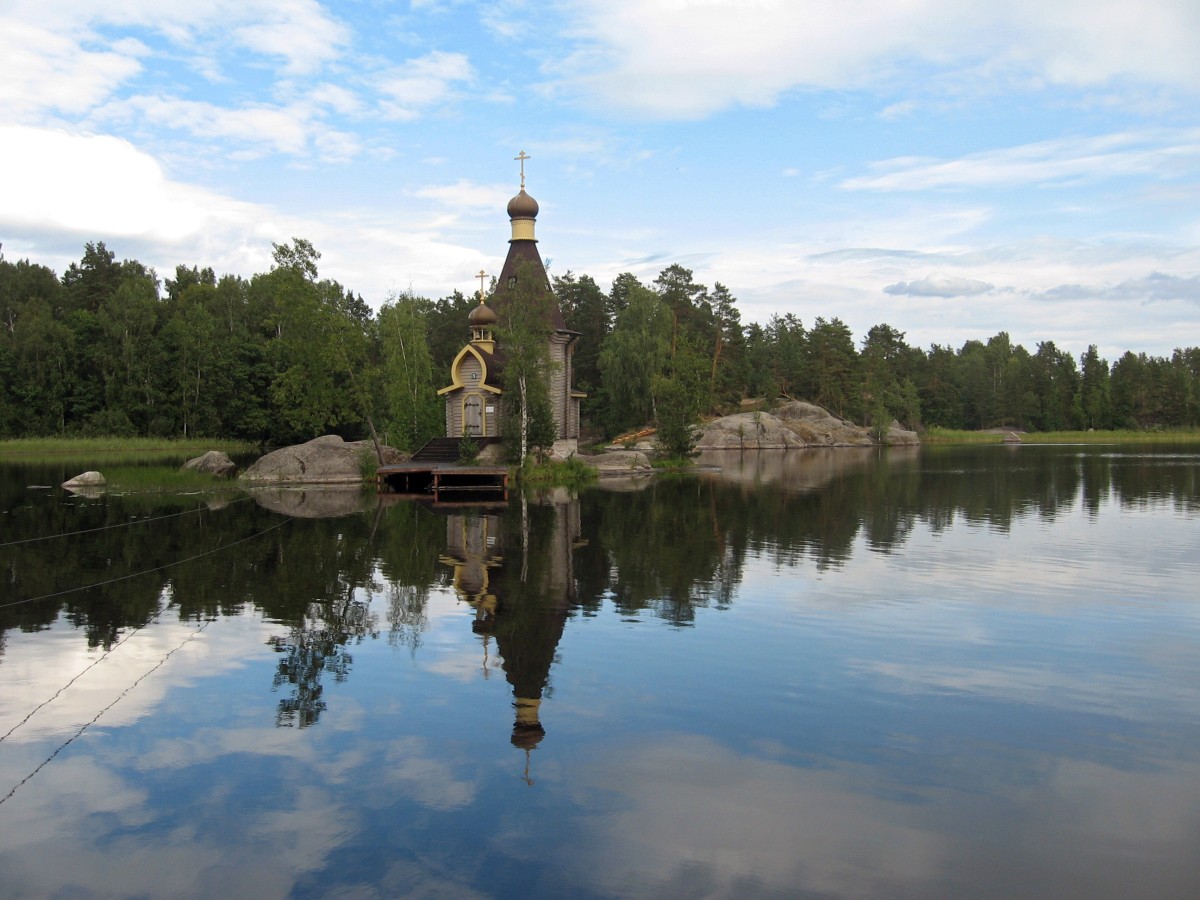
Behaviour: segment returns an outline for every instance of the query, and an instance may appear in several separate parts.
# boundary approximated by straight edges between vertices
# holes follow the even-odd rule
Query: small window
[[[473,381],[477,381],[479,377],[479,373],[477,372],[472,372],[471,375],[471,380]]]
[[[508,280],[507,284],[510,289],[516,287],[517,281],[516,276],[510,276]]]

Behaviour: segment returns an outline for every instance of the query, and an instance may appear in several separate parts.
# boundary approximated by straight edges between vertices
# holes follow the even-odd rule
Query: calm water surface
[[[611,485],[494,509],[439,509],[345,492],[202,496],[71,496],[54,486],[75,472],[53,465],[0,466],[0,895],[7,897],[778,897],[1200,897],[1200,451],[1021,446],[891,452],[817,451],[708,458],[721,473]]]

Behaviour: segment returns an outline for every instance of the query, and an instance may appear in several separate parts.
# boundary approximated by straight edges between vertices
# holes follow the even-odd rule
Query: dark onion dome
[[[507,211],[510,219],[535,219],[539,211],[538,203],[522,188],[518,194],[508,202]]]
[[[470,312],[468,317],[469,323],[472,327],[482,327],[496,324],[497,320],[496,314],[482,301]]]

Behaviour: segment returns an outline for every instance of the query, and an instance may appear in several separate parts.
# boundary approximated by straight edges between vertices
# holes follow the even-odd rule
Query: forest
[[[470,335],[466,317],[478,300],[457,292],[434,301],[406,293],[387,298],[376,313],[358,294],[319,274],[320,253],[304,238],[275,246],[271,270],[246,278],[182,264],[165,280],[137,260],[120,260],[101,242],[86,244],[82,257],[59,276],[44,264],[0,258],[0,438],[79,435],[232,438],[275,446],[331,432],[358,438],[374,426],[392,445],[411,451],[444,429],[437,389],[445,385],[451,361]],[[1200,425],[1200,347],[1177,348],[1169,358],[1128,351],[1110,363],[1092,346],[1077,359],[1048,339],[1027,350],[1004,333],[954,346],[910,347],[901,331],[881,322],[858,340],[837,316],[806,322],[789,313],[745,325],[729,288],[699,284],[687,268],[671,264],[647,285],[628,272],[617,276],[606,294],[589,275],[553,276],[552,285],[569,327],[581,334],[575,357],[575,386],[588,395],[583,405],[584,430],[598,440],[633,428],[740,410],[745,399],[806,399],[860,424],[878,426],[895,419],[910,429],[1004,427],[1029,431],[1192,428]],[[812,309],[814,298],[796,298]]]

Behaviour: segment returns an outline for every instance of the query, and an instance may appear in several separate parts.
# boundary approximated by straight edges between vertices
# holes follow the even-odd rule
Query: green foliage
[[[804,351],[805,376],[801,383],[805,395],[817,404],[844,418],[861,418],[862,396],[856,388],[859,378],[859,358],[856,354],[850,329],[839,319],[826,320],[818,317],[807,335]]]
[[[598,476],[596,470],[574,455],[564,461],[545,460],[537,462],[528,459],[525,464],[514,469],[514,475],[524,487],[542,488],[557,487],[580,488],[595,481]]]
[[[516,285],[506,286],[496,299],[498,321],[496,331],[498,344],[504,349],[504,436],[510,459],[522,462],[532,453],[542,453],[552,447],[556,434],[549,389],[551,362],[549,356],[549,341],[552,330],[551,312],[554,296],[539,272],[526,263],[516,268]]]
[[[465,430],[458,444],[458,461],[462,463],[474,463],[480,451],[479,443]]]
[[[231,441],[207,440],[203,442],[141,437],[117,438],[112,436],[98,437],[77,436],[69,438],[49,437],[0,440],[0,459],[28,459],[32,457],[60,459],[74,463],[78,461],[87,464],[118,460],[122,462],[164,460],[176,460],[180,462],[209,450],[219,450],[231,455],[246,453],[253,449],[253,445]]]
[[[361,297],[318,274],[320,255],[308,240],[274,244],[272,269],[247,280],[197,265],[178,265],[161,286],[155,272],[135,260],[121,260],[102,242],[89,242],[60,278],[36,262],[0,260],[0,436],[107,434],[170,437],[226,437],[277,445],[331,431],[352,437],[385,430],[391,442],[412,450],[443,429],[443,408],[435,394],[462,342],[473,299],[456,293],[435,302],[405,294],[388,299],[375,316]],[[1191,428],[1200,425],[1200,348],[1181,348],[1166,357],[1128,351],[1110,365],[1093,346],[1075,358],[1047,340],[1028,350],[1003,333],[953,346],[909,347],[902,332],[882,323],[869,329],[858,350],[847,326],[837,318],[816,317],[809,329],[790,313],[743,325],[732,293],[718,281],[709,289],[683,266],[667,266],[648,289],[629,273],[618,274],[606,296],[589,276],[566,273],[552,285],[569,327],[583,335],[573,348],[574,386],[588,393],[582,409],[589,424],[611,435],[680,415],[677,409],[659,410],[660,382],[683,397],[690,415],[737,409],[746,397],[807,399],[874,428],[895,418],[911,429],[1001,427],[1031,430]],[[510,422],[524,422],[511,436],[517,456],[523,431],[527,455],[553,441],[556,421],[549,405],[545,314],[552,286],[524,272],[515,291],[529,295],[498,330],[510,353],[504,384]],[[513,293],[504,285],[495,300]]]
[[[599,362],[607,413],[604,425],[607,434],[616,434],[629,428],[646,424],[654,420],[654,380],[665,372],[669,360],[671,319],[661,300],[652,292],[638,285],[629,287],[623,309],[618,313],[613,330],[602,351]]]
[[[414,451],[443,431],[443,409],[435,390],[433,362],[426,335],[428,302],[409,294],[402,294],[389,300],[380,311],[378,317],[378,332],[381,359],[380,386],[383,425],[394,445],[405,451]]]
[[[669,458],[686,458],[694,454],[695,440],[694,428],[697,412],[697,405],[694,392],[681,380],[675,377],[660,377],[655,384],[655,401],[658,412],[657,425],[657,441],[659,446]]]

